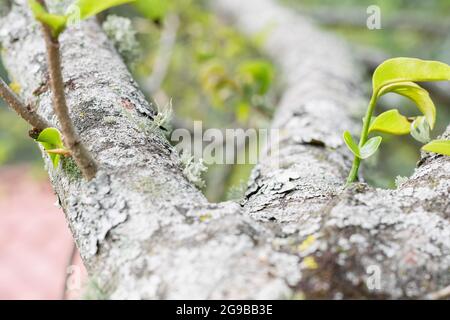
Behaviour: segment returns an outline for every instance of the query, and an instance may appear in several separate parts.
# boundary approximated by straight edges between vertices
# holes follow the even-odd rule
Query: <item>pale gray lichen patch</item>
[[[104,241],[107,235],[113,228],[126,221],[127,217],[126,211],[127,207],[126,200],[119,194],[111,193],[110,178],[105,172],[99,172],[96,178],[87,183],[80,184],[80,188],[77,194],[68,196],[66,202],[66,213],[73,230],[76,235],[81,235],[77,243],[82,254],[83,259],[87,260],[96,254],[98,249],[98,245]]]
[[[121,55],[126,63],[132,66],[138,59],[141,55],[141,51],[139,43],[136,38],[137,33],[133,28],[131,20],[128,18],[122,17],[115,15],[108,15],[106,21],[103,23],[102,27],[105,32],[115,47]]]
[[[199,188],[205,187],[205,183],[202,178],[202,174],[207,171],[208,168],[203,164],[203,159],[196,159],[188,153],[183,153],[180,157],[180,162],[183,169],[183,173],[187,180],[189,181]]]

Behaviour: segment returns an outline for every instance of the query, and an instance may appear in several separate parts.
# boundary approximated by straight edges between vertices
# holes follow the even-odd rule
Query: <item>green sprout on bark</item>
[[[54,128],[45,128],[39,135],[36,140],[36,141],[40,143],[44,149],[49,155],[54,167],[56,168],[60,161],[61,156],[70,156],[70,151],[66,149],[63,143],[62,139],[61,134],[58,129]]]
[[[378,150],[382,140],[381,136],[368,137],[372,132],[379,132],[397,135],[411,134],[412,137],[424,144],[422,150],[439,154],[450,156],[450,140],[436,140],[430,141],[430,132],[434,127],[436,120],[436,108],[427,91],[414,82],[435,81],[450,81],[450,66],[444,63],[436,61],[429,61],[412,58],[394,58],[385,61],[376,68],[372,79],[373,93],[365,116],[363,120],[363,126],[360,137],[359,143],[355,143],[349,131],[345,131],[343,137],[346,144],[354,156],[353,164],[346,184],[356,181],[361,161],[370,157]],[[404,116],[396,109],[389,110],[376,117],[373,116],[378,99],[388,93],[396,93],[409,99],[415,103],[422,115],[410,118]]]

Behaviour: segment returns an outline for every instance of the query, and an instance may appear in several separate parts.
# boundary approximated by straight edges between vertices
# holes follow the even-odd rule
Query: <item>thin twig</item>
[[[31,108],[28,108],[22,101],[0,77],[0,95],[15,112],[26,121],[34,128],[39,132],[49,127],[49,124]]]
[[[95,177],[97,170],[97,166],[89,151],[85,147],[82,143],[73,125],[69,112],[64,90],[64,83],[62,73],[60,47],[59,39],[53,36],[50,28],[46,25],[42,23],[47,51],[51,87],[53,96],[53,105],[55,113],[59,120],[64,141],[67,147],[71,152],[76,163],[79,167],[84,177],[88,180],[90,180]],[[46,3],[42,0],[38,0],[44,7]]]
[[[151,94],[155,94],[160,88],[166,76],[168,68],[170,64],[174,46],[176,41],[176,37],[180,22],[178,16],[174,14],[169,14],[165,20],[164,24],[164,28],[161,36],[159,52],[156,58],[152,74],[148,78],[145,82],[145,87],[147,91]]]

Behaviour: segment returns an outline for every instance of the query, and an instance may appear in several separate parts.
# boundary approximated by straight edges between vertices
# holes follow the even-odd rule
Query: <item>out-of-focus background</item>
[[[208,11],[206,0],[138,0],[136,4],[118,7],[100,17],[105,29],[149,98],[164,112],[173,103],[172,128],[189,128],[194,120],[202,120],[204,127],[223,128],[268,128],[284,80],[277,73],[277,69],[260,51],[270,27],[253,38],[247,38]],[[28,126],[0,101],[0,299],[58,299],[63,297],[68,264],[72,255],[73,242],[62,212],[58,206],[43,166],[42,156],[34,141],[27,136]],[[339,35],[353,43],[367,74],[367,83],[363,84],[369,94],[370,88],[370,74],[380,59],[396,56],[406,56],[450,62],[450,1],[446,0],[339,0],[277,0],[292,10],[308,16],[324,29]],[[385,142],[378,155],[363,168],[370,184],[385,188],[395,188],[396,176],[410,176],[419,157],[419,146],[409,137],[384,136]],[[245,183],[251,170],[251,165],[213,165],[204,176],[206,183],[205,193],[211,201],[240,198],[245,189]],[[450,118],[450,93],[447,87],[430,87],[430,92],[437,106],[439,123],[435,133],[440,133]],[[366,25],[367,7],[376,4],[381,10],[382,30],[369,30]],[[415,108],[406,100],[388,96],[382,103],[399,109],[405,114],[416,115]],[[20,95],[20,85],[10,78],[0,64],[0,74]],[[83,284],[88,282],[76,252],[74,264],[79,265]],[[80,289],[69,292],[68,298],[86,297]]]

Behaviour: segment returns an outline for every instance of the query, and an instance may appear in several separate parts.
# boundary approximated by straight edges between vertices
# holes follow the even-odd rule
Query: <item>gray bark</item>
[[[450,283],[449,158],[425,154],[414,175],[397,190],[376,190],[361,183],[348,190],[342,188],[351,158],[339,138],[343,130],[357,127],[350,116],[360,113],[365,103],[359,72],[345,43],[316,29],[306,19],[278,6],[269,0],[214,0],[215,10],[233,20],[242,31],[252,34],[269,29],[265,50],[277,63],[285,78],[285,90],[273,123],[282,133],[279,156],[280,167],[274,167],[274,155],[264,157],[254,170],[244,204],[232,203],[211,204],[183,175],[178,155],[148,118],[155,114],[96,22],[87,21],[65,33],[61,40],[68,101],[76,127],[83,141],[102,169],[94,180],[86,183],[66,165],[56,169],[47,164],[51,180],[90,275],[108,298],[270,298],[417,298],[442,289]],[[0,39],[3,49],[3,60],[12,77],[22,86],[24,99],[36,102],[40,114],[56,125],[49,92],[45,91],[46,71],[44,45],[40,31],[27,9],[25,0],[16,0],[12,10],[0,21]],[[381,287],[371,291],[366,285],[373,267],[381,272]],[[32,95],[40,87],[40,96]]]

